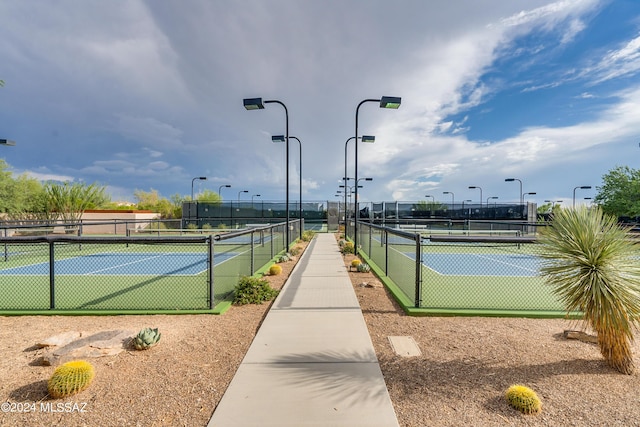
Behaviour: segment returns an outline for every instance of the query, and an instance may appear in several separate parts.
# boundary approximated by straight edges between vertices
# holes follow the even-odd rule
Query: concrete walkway
[[[333,234],[317,234],[299,261],[265,319],[231,383],[209,422],[209,426],[221,427],[278,426],[350,426],[399,426],[359,304]]]

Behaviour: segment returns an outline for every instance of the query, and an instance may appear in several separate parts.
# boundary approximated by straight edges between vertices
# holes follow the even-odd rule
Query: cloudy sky
[[[302,141],[303,200],[333,201],[345,171],[345,141],[354,136],[356,108],[362,100],[391,96],[403,98],[399,110],[380,109],[378,103],[368,102],[359,107],[359,135],[376,135],[375,143],[358,144],[358,177],[373,177],[360,191],[362,201],[425,200],[426,194],[444,202],[468,200],[518,201],[520,194],[519,182],[505,182],[505,178],[519,178],[528,201],[563,200],[570,205],[576,186],[591,185],[593,190],[577,190],[576,201],[594,196],[604,174],[616,166],[640,167],[640,3],[636,0],[396,0],[184,0],[122,1],[76,0],[0,0],[0,80],[0,137],[17,141],[15,147],[0,147],[2,156],[16,174],[26,173],[41,180],[80,181],[105,185],[114,200],[133,200],[133,190],[159,191],[162,196],[190,195],[193,177],[206,176],[208,181],[195,181],[195,192],[222,189],[222,198],[285,200],[285,144],[271,143],[271,135],[285,134],[285,110],[275,102],[258,111],[245,111],[242,98],[260,97],[285,103],[289,114],[289,133]],[[299,199],[299,144],[290,140],[290,199]],[[354,176],[354,142],[348,143],[348,176]]]

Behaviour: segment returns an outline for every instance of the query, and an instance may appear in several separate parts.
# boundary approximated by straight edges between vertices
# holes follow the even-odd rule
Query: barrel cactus
[[[57,368],[48,382],[48,391],[51,397],[56,398],[64,398],[77,393],[87,388],[93,379],[95,374],[93,366],[90,363],[83,360],[76,360],[65,363]]]
[[[158,332],[158,328],[144,328],[134,337],[133,342],[134,347],[138,350],[145,350],[150,348],[156,345],[159,341],[162,333]]]
[[[277,275],[281,274],[282,270],[282,267],[276,264],[273,264],[269,269],[269,274],[272,275]]]
[[[505,396],[509,404],[516,409],[517,409],[526,414],[538,413],[541,409],[542,405],[540,400],[535,392],[531,389],[522,385],[512,385],[506,392]]]
[[[361,260],[357,258],[356,258],[351,261],[351,267],[355,267],[357,269],[361,263]]]

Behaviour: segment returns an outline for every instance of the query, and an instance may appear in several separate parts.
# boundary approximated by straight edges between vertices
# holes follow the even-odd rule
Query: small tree
[[[584,206],[573,209],[563,209],[553,214],[551,226],[541,231],[540,241],[546,247],[543,252],[544,264],[540,272],[550,285],[555,287],[554,292],[564,304],[568,312],[584,312],[584,321],[596,332],[600,352],[610,365],[625,374],[633,374],[634,368],[631,346],[633,339],[633,327],[640,323],[640,265],[638,261],[638,251],[627,235],[628,229],[619,226],[615,217],[604,214],[599,207],[589,209]]]
[[[72,183],[66,182],[62,184],[52,183],[46,184],[45,189],[47,206],[49,211],[66,224],[74,225],[79,223],[84,210],[98,207],[108,202],[109,200],[105,193],[105,188],[96,184]],[[68,228],[67,232],[73,231]]]

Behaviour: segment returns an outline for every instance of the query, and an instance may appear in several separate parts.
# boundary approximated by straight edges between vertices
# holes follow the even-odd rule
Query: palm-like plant
[[[564,209],[554,214],[551,226],[542,231],[540,240],[546,248],[543,252],[544,264],[540,272],[548,283],[555,287],[554,292],[564,304],[568,312],[580,311],[584,315],[583,319],[597,334],[600,352],[610,365],[622,373],[632,374],[634,370],[632,350],[633,330],[640,322],[640,260],[634,243],[628,239],[627,229],[618,225],[616,218],[603,214],[600,208],[579,207],[572,209]]]

